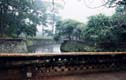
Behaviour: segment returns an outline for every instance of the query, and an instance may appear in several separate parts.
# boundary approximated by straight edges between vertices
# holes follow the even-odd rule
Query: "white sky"
[[[91,9],[86,6],[84,2],[84,0],[63,0],[65,1],[64,8],[60,13],[60,15],[61,15],[63,19],[70,19],[68,18],[73,19],[83,22],[86,22],[88,17],[94,15],[102,13],[109,16],[112,15],[115,11],[115,9],[113,8],[107,8],[104,6],[103,6],[99,8]],[[102,2],[105,0],[85,0],[85,2],[86,2],[88,6],[92,7],[96,7],[101,5],[105,2]]]

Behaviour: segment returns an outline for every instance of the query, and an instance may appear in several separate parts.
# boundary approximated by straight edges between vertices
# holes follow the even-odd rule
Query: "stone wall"
[[[0,53],[22,53],[27,52],[27,48],[25,40],[19,39],[0,39]]]
[[[39,46],[49,44],[56,44],[56,41],[55,41],[51,39],[32,39],[28,41],[32,41],[32,46]]]

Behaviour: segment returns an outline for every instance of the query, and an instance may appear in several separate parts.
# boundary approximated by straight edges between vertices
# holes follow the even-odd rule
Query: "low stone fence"
[[[0,54],[0,80],[43,80],[44,77],[53,76],[74,75],[90,73],[107,72],[113,71],[115,72],[122,71],[126,71],[126,53],[124,52],[86,52],[83,53],[70,53],[54,54],[50,53],[34,54]]]

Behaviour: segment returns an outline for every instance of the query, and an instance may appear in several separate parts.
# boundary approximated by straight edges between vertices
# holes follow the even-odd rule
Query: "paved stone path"
[[[45,77],[42,79],[39,80],[126,80],[126,72],[110,72],[108,73],[97,73],[87,74],[79,75],[75,75],[61,76],[57,76],[49,77]]]

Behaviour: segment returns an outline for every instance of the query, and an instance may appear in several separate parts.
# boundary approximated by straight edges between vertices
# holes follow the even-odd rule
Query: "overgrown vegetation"
[[[124,0],[118,0],[120,1],[114,0],[110,0],[108,4],[105,4],[110,6],[108,7],[112,7],[115,3],[117,5],[116,8],[116,13],[111,16],[107,16],[103,14],[96,15],[94,16],[90,16],[88,20],[87,24],[85,24],[85,25],[76,21],[69,20],[65,20],[58,22],[56,26],[57,26],[57,33],[56,38],[59,37],[59,39],[63,39],[68,40],[68,42],[62,45],[64,46],[61,48],[67,51],[125,51],[126,46],[120,47],[121,44],[122,46],[122,41],[125,45],[126,39],[126,1]],[[89,43],[93,43],[92,46],[92,47],[85,43],[83,44],[78,43],[78,41],[81,41]],[[111,46],[107,48],[104,43],[106,43],[106,44]],[[76,40],[76,43],[74,42],[72,40]],[[116,47],[114,46],[115,44],[116,46]],[[93,46],[93,50],[92,48]],[[89,48],[86,48],[87,47]]]
[[[62,39],[75,40],[80,40],[81,38],[82,30],[84,29],[82,29],[84,25],[84,24],[74,20],[68,19],[70,20],[59,21],[57,22],[56,27],[56,32],[55,39]]]
[[[24,34],[26,36],[35,36],[37,31],[36,25],[41,25],[46,26],[48,22],[49,21],[53,14],[52,15],[51,11],[49,7],[53,4],[52,3],[43,1],[41,0],[0,0],[0,37],[6,38],[7,37],[15,37],[17,38],[20,34]],[[56,4],[54,5],[59,7],[60,5]],[[58,8],[54,8],[56,9]],[[58,10],[54,10],[56,11]]]
[[[124,42],[125,44],[126,40],[126,0],[108,0],[105,4],[104,6],[111,7],[116,7],[116,13],[111,16],[107,16],[103,14],[96,15],[94,16],[90,16],[87,23],[84,24],[84,23],[74,20],[70,19],[66,20],[61,20],[60,17],[57,16],[58,9],[56,8],[54,9],[55,6],[61,7],[60,5],[56,4],[53,3],[53,10],[54,12],[52,14],[50,7],[50,3],[45,2],[41,0],[0,0],[0,38],[13,37],[19,38],[19,35],[23,34],[26,36],[32,36],[32,37],[36,35],[37,30],[36,26],[38,25],[47,26],[47,23],[49,23],[49,25],[52,25],[53,29],[52,31],[44,30],[43,33],[48,33],[49,36],[52,36],[54,31],[54,26],[55,22],[53,21],[57,21],[56,24],[56,33],[54,39],[57,40],[66,40],[70,41],[70,44],[67,42],[66,46],[70,48],[70,50],[71,51],[123,51],[126,49],[121,49],[119,50],[119,48],[107,49],[103,46],[100,45],[103,43],[109,43],[118,46],[116,43]],[[79,43],[82,42],[92,43],[93,46],[92,47],[88,44],[84,43],[84,44]],[[72,46],[75,48],[73,49],[69,47]],[[65,47],[63,47],[66,49],[69,49]]]

